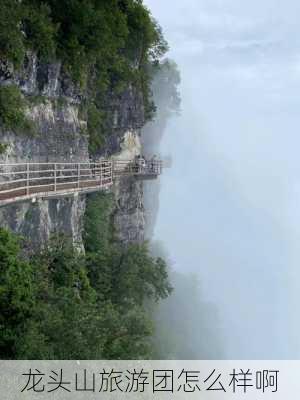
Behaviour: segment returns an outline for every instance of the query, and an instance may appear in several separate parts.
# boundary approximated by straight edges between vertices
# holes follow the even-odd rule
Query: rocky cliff
[[[76,162],[85,161],[90,158],[88,140],[85,130],[87,122],[80,115],[80,104],[84,95],[71,81],[63,71],[60,63],[41,63],[33,53],[27,53],[23,66],[19,72],[14,71],[13,67],[5,62],[0,63],[0,85],[17,85],[26,99],[28,105],[26,113],[34,121],[37,132],[31,136],[22,132],[16,133],[1,129],[1,142],[8,145],[5,154],[0,156],[0,161],[9,163],[18,162]],[[82,240],[83,218],[85,210],[85,194],[61,199],[41,200],[34,203],[28,201],[0,208],[0,225],[7,227],[29,239],[33,246],[39,246],[54,232],[62,232],[72,237],[74,244],[83,249]],[[117,154],[120,158],[132,154],[138,154],[141,150],[139,142],[140,130],[144,123],[144,114],[142,94],[130,85],[122,93],[112,94],[105,100],[110,117],[108,121],[105,144],[96,156]],[[142,199],[143,186],[141,182],[136,182],[134,178],[129,178],[115,184],[116,208],[114,214],[114,219],[118,236],[124,243],[143,240],[144,222]]]

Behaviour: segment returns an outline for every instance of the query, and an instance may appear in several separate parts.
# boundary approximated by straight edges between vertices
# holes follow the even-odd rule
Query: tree
[[[0,10],[0,58],[3,60],[7,60],[13,62],[15,66],[20,67],[24,57],[25,49],[23,37],[21,30],[22,7],[18,0],[2,0]]]
[[[113,298],[115,303],[126,307],[131,304],[136,304],[140,306],[144,304],[146,300],[152,299],[156,301],[168,297],[172,290],[168,281],[167,268],[166,263],[160,258],[155,259],[150,256],[147,244],[139,245],[134,244],[128,247],[121,256],[118,264],[113,266]]]
[[[18,339],[22,334],[25,328],[27,321],[32,315],[35,304],[33,278],[33,272],[30,264],[20,258],[20,244],[18,238],[2,228],[0,228],[0,352],[2,358],[14,358],[16,346]]]

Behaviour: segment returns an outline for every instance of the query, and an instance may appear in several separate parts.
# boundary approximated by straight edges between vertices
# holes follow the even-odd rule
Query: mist
[[[152,239],[164,243],[176,274],[196,274],[199,282],[199,300],[202,306],[193,308],[193,313],[185,317],[194,323],[193,346],[202,349],[203,358],[252,359],[300,359],[299,327],[300,233],[299,131],[300,117],[300,40],[298,19],[300,4],[294,0],[283,2],[270,1],[206,0],[169,1],[147,0],[145,2],[159,22],[170,45],[169,57],[177,63],[181,76],[181,116],[172,118],[165,128],[160,150],[161,154],[171,154],[173,161],[172,168],[165,170],[160,182],[159,207]],[[212,313],[212,318],[201,318],[202,313]]]

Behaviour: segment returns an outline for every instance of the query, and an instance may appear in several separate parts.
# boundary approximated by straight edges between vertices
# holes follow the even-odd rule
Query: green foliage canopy
[[[104,100],[112,93],[119,94],[130,85],[134,85],[143,95],[146,121],[152,118],[156,109],[152,99],[150,65],[156,65],[168,49],[167,44],[163,37],[161,29],[141,0],[2,0],[0,11],[0,60],[12,62],[17,69],[22,65],[26,50],[34,50],[43,62],[59,59],[63,62],[63,70],[85,91],[90,104],[86,104],[87,131],[90,141],[90,150],[94,153],[103,145],[106,128],[106,121],[110,118],[109,109]]]
[[[55,235],[44,248],[28,261],[24,261],[19,242],[16,236],[1,228],[0,233],[0,354],[2,358],[41,359],[142,359],[151,358],[151,337],[153,333],[153,324],[146,309],[146,302],[151,299],[157,301],[168,296],[171,291],[164,261],[150,257],[147,245],[133,245],[125,248],[116,241],[112,227],[113,200],[111,196],[100,194],[91,196],[88,202],[85,226],[85,236],[86,254],[79,253],[68,238]]]

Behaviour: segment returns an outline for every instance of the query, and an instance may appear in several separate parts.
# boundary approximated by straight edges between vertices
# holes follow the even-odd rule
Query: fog
[[[171,48],[168,56],[175,60],[181,72],[182,114],[168,122],[160,152],[173,155],[173,167],[165,170],[161,180],[160,204],[154,236],[155,240],[163,241],[176,270],[182,273],[196,273],[200,283],[203,302],[211,305],[210,310],[217,310],[218,320],[207,319],[208,327],[195,327],[197,340],[204,342],[214,358],[240,359],[261,359],[300,358],[299,328],[300,236],[300,132],[300,26],[298,21],[300,3],[295,0],[278,1],[200,0],[146,0],[145,2],[161,25]],[[201,335],[206,330],[217,330],[217,335],[209,337]],[[202,310],[196,307],[194,311],[196,322]],[[222,349],[216,353],[221,341]],[[209,351],[204,354],[209,359]]]

